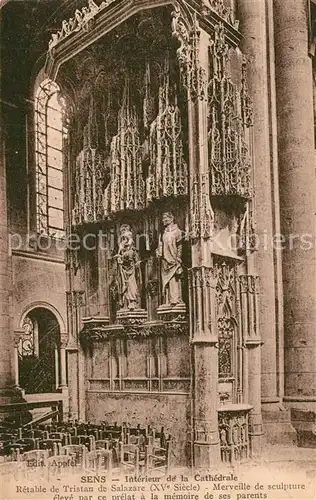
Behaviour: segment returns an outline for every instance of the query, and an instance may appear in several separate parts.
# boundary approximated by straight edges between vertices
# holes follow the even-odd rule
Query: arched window
[[[39,234],[58,238],[62,237],[64,233],[63,200],[63,175],[62,168],[63,164],[62,151],[63,137],[67,131],[65,127],[63,118],[64,102],[60,94],[60,89],[56,83],[46,78],[38,87],[35,97],[36,153],[36,204],[37,230]]]

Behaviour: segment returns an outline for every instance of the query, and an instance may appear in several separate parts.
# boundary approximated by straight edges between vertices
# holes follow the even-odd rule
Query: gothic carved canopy
[[[188,1],[174,0],[111,0],[100,2],[90,0],[85,8],[76,11],[71,19],[63,22],[61,30],[53,36],[49,46],[46,71],[71,93],[73,106],[69,113],[69,129],[71,149],[68,156],[70,209],[69,219],[73,227],[110,220],[121,214],[147,211],[160,201],[183,199],[189,208],[189,225],[190,237],[207,239],[216,236],[216,209],[227,211],[228,204],[237,200],[238,209],[232,215],[231,226],[237,221],[239,242],[248,242],[252,228],[251,214],[252,182],[251,140],[252,106],[247,87],[247,62],[238,48],[240,35],[234,13],[223,0]]]

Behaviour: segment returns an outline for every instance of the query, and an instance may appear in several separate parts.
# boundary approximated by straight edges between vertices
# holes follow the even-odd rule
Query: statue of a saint
[[[161,258],[161,271],[163,294],[163,305],[175,306],[179,304],[183,305],[181,283],[181,279],[183,274],[182,263],[182,232],[174,221],[173,213],[167,212],[162,215],[162,222],[164,227],[164,231],[159,240],[159,244],[155,254]]]
[[[138,308],[139,298],[139,292],[136,279],[136,265],[138,262],[138,257],[133,238],[133,234],[129,225],[125,224],[120,227],[120,233],[119,248],[117,256],[117,261],[119,273],[120,284],[119,288],[120,292],[120,305],[121,309],[133,310]]]

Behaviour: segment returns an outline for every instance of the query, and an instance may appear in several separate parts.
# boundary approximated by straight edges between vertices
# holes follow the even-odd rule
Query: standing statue
[[[125,224],[120,227],[120,233],[119,248],[117,256],[117,260],[120,284],[119,288],[120,290],[120,305],[121,309],[133,310],[138,308],[139,298],[139,292],[136,279],[136,265],[138,261],[138,257],[133,238],[133,234],[129,225]]]
[[[161,273],[163,293],[163,306],[175,306],[179,304],[183,305],[181,283],[181,279],[183,274],[182,263],[182,232],[174,221],[173,213],[165,212],[162,217],[162,222],[165,230],[159,240],[159,244],[156,253],[157,257],[161,258]]]

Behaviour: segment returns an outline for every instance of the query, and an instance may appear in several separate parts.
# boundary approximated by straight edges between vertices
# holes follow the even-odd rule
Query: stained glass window
[[[60,238],[64,235],[63,198],[63,176],[62,167],[63,157],[62,153],[63,137],[67,132],[63,118],[64,102],[60,94],[60,89],[56,83],[47,79],[40,84],[36,94],[35,114],[36,132],[36,190],[37,212],[37,230],[39,234]]]

